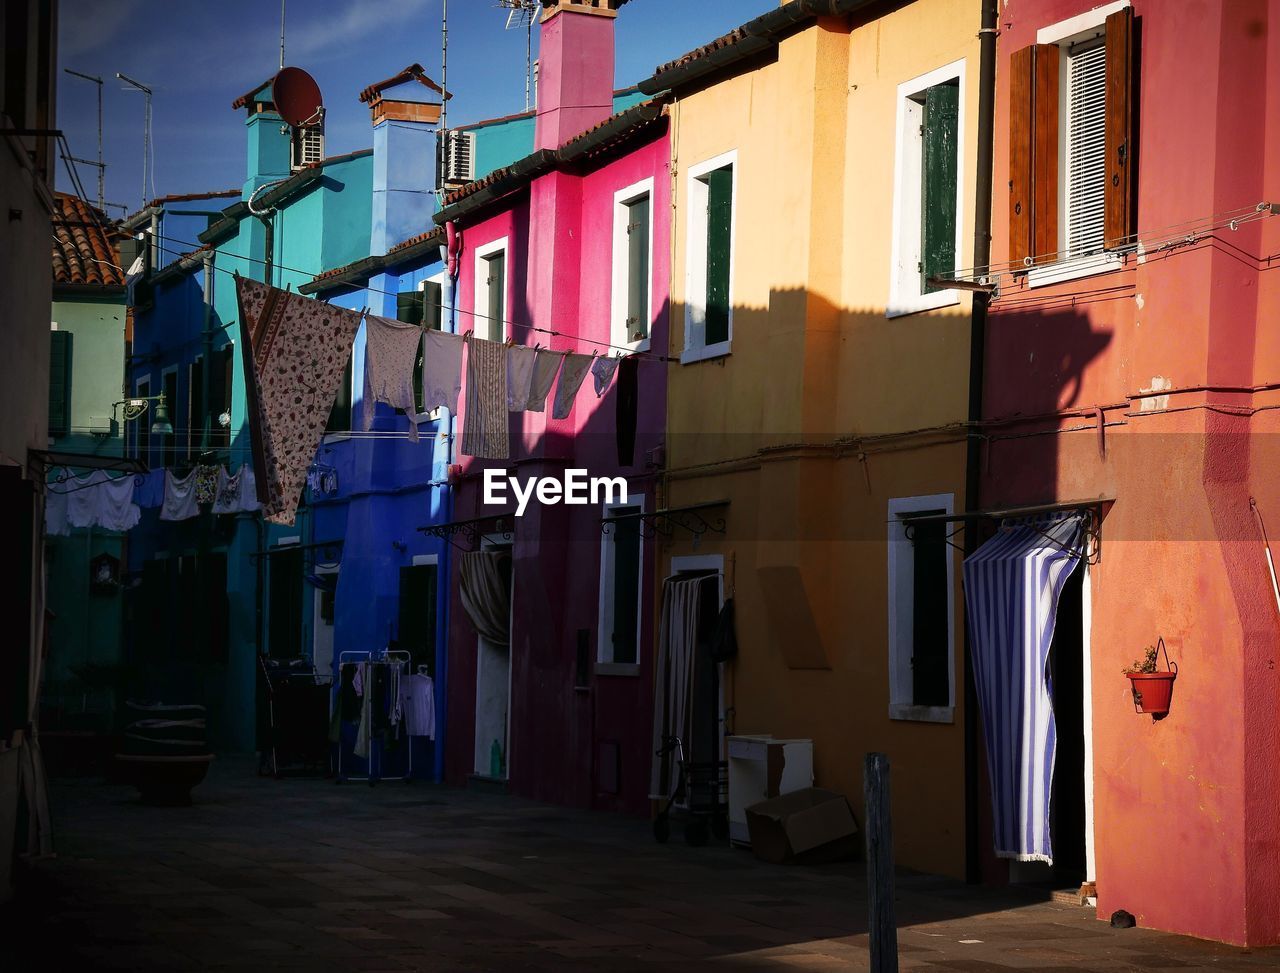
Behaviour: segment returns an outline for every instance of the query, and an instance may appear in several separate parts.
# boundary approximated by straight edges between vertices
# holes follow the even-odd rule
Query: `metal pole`
[[[447,52],[448,38],[447,15],[448,0],[442,0],[442,62],[441,85],[443,92],[442,96],[440,128],[441,150],[439,154],[439,169],[437,177],[437,187],[442,194],[448,165],[449,135],[447,125],[447,106],[449,98],[449,93],[447,77]]]
[[[151,88],[117,71],[115,77],[145,94],[144,142],[142,188],[142,196],[141,205],[146,206],[147,196],[150,150],[151,122],[151,100],[152,92]]]
[[[63,68],[66,73],[97,84],[97,132],[98,136],[97,151],[97,163],[91,163],[86,160],[71,160],[97,166],[98,172],[98,182],[97,203],[99,211],[105,211],[105,166],[103,158],[103,79],[98,76],[94,76],[79,72],[69,68]]]
[[[280,46],[279,67],[283,69],[285,62],[285,16],[286,0],[281,0]]]
[[[894,882],[889,773],[889,761],[887,755],[880,753],[866,754],[864,765],[864,790],[866,837],[866,863],[870,973],[897,973],[898,967],[896,927],[894,913]]]

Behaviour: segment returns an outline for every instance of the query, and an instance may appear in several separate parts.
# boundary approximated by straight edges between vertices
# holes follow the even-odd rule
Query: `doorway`
[[[509,778],[509,717],[511,686],[510,618],[508,614],[508,643],[500,644],[477,634],[476,698],[473,771],[476,777],[504,781]],[[498,562],[513,604],[511,544],[485,540],[481,549],[503,555]]]

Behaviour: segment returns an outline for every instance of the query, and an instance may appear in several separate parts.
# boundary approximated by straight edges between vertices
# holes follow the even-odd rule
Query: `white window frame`
[[[945,706],[919,706],[912,702],[912,678],[914,586],[914,546],[907,537],[902,515],[925,510],[943,510],[948,515],[954,514],[954,494],[938,494],[890,499],[888,503],[888,629],[889,717],[894,720],[954,724],[956,686],[955,661],[955,552],[948,548],[946,564],[949,703]]]
[[[649,351],[654,315],[653,259],[654,217],[654,179],[650,177],[615,191],[613,206],[611,319],[611,344],[634,352]],[[644,340],[632,341],[627,328],[627,318],[629,291],[628,263],[627,206],[642,197],[647,197],[649,213],[648,252],[647,257],[649,319]]]
[[[615,576],[615,533],[601,534],[600,582],[596,660],[594,670],[597,675],[639,676],[641,663],[645,575],[644,562],[646,554],[643,533],[639,537],[639,555],[640,567],[638,573],[636,633],[636,659],[635,663],[615,662],[612,657],[613,603],[613,588]],[[617,509],[638,508],[641,513],[645,512],[644,494],[633,493],[628,485],[628,502],[603,503],[603,516],[610,517]]]
[[[1107,16],[1131,6],[1130,0],[1114,0],[1108,3],[1078,15],[1039,29],[1036,36],[1036,44],[1053,44],[1063,49],[1060,66],[1059,157],[1058,212],[1064,216],[1066,211],[1067,114],[1064,105],[1069,98],[1068,81],[1069,66],[1065,48],[1104,28]],[[1029,268],[1025,281],[1030,289],[1111,272],[1124,266],[1123,255],[1112,250]],[[1061,217],[1058,222],[1058,252],[1065,252],[1066,220]]]
[[[425,288],[427,283],[437,283],[441,289],[441,301],[443,306],[444,296],[444,288],[445,272],[443,268],[439,273],[427,277],[418,283],[417,290],[423,293],[423,309],[424,315],[423,330],[426,331],[425,322],[426,309],[425,302]],[[426,422],[439,420],[442,415],[442,407],[438,406],[436,408],[423,412],[415,413],[410,420],[416,425]],[[442,305],[441,312],[442,327],[444,319],[444,308]]]
[[[510,336],[506,322],[510,305],[511,269],[508,237],[504,236],[477,247],[474,254],[473,295],[473,310],[472,331],[481,320],[487,330],[491,315],[488,305],[488,288],[483,282],[487,276],[486,259],[500,252],[504,255],[503,307],[500,316],[504,323],[502,328],[504,340]],[[476,337],[489,337],[487,334]]]
[[[954,80],[958,81],[957,152],[955,216],[956,220],[955,254],[958,268],[962,260],[964,238],[965,146],[965,59],[963,58],[898,85],[893,196],[894,201],[889,289],[886,317],[891,318],[960,304],[960,293],[955,288],[923,293],[919,267],[923,242],[920,229],[921,219],[922,139],[919,132],[919,104],[916,100],[926,89]]]
[[[684,328],[684,346],[679,359],[683,364],[729,355],[732,346],[735,289],[737,218],[739,195],[739,170],[736,148],[692,166],[687,170],[686,191],[687,222],[686,227]],[[714,171],[726,167],[732,167],[732,190],[730,222],[728,338],[709,345],[705,344],[707,224],[706,220],[707,182],[704,177]]]

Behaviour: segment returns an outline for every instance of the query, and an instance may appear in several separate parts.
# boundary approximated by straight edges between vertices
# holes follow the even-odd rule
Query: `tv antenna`
[[[105,170],[106,166],[103,160],[103,81],[101,77],[87,74],[68,68],[64,68],[65,72],[71,75],[97,84],[97,162],[70,157],[72,162],[80,163],[96,167],[98,172],[97,189],[97,206],[100,211],[105,211]]]
[[[498,7],[508,11],[505,29],[510,30],[523,28],[526,33],[525,111],[529,111],[532,106],[531,92],[532,86],[532,54],[531,41],[533,24],[536,18],[535,13],[539,6],[539,0],[498,0]]]
[[[153,198],[155,194],[154,183],[154,174],[150,173],[152,116],[152,89],[146,85],[117,71],[115,77],[134,89],[143,93],[145,101],[144,134],[142,179],[143,184],[141,205],[145,208],[147,200],[148,175],[151,174],[151,190]]]

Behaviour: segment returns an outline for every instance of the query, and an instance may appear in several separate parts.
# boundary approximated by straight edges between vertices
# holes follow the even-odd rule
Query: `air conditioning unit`
[[[474,156],[475,152],[475,131],[453,130],[446,133],[445,181],[451,183],[463,183],[471,181],[475,178]]]
[[[296,171],[323,160],[324,156],[324,136],[323,127],[319,125],[306,125],[292,128],[291,170]]]
[[[87,424],[88,431],[91,435],[109,437],[114,434],[114,423],[111,417],[89,417]]]

